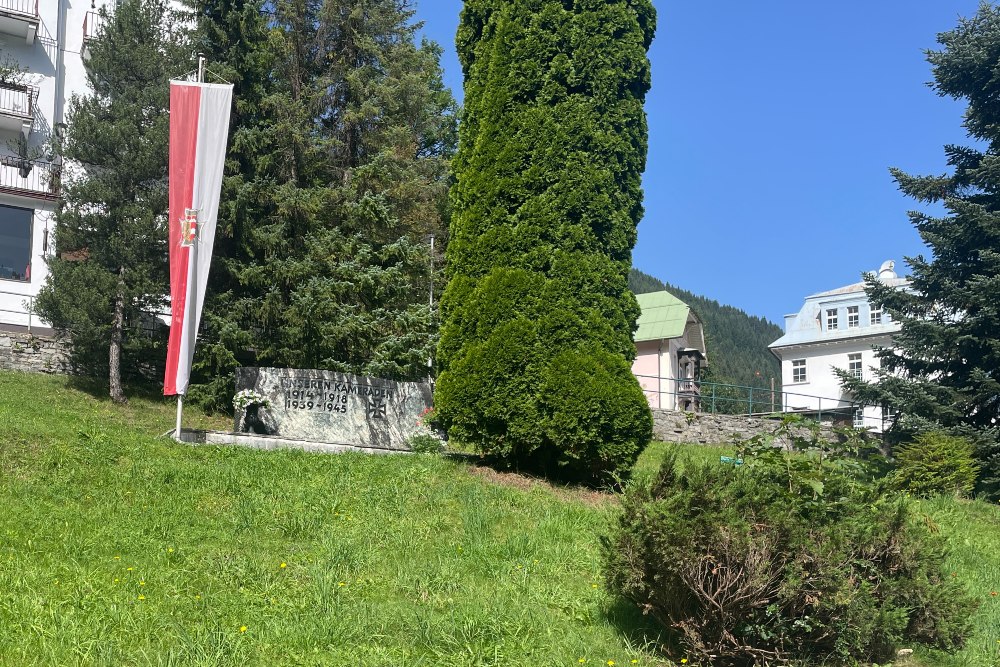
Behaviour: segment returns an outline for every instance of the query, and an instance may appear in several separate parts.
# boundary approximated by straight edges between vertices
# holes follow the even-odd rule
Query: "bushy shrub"
[[[952,494],[958,496],[967,496],[974,488],[979,471],[979,464],[975,461],[975,447],[968,439],[938,432],[930,432],[917,435],[914,442],[899,446],[894,453],[896,464],[893,480],[897,488],[925,497],[941,494]]]
[[[708,665],[780,664],[799,661],[832,664],[884,661],[902,641],[950,650],[962,644],[973,605],[957,581],[941,572],[946,551],[943,539],[914,517],[907,500],[871,479],[871,467],[862,460],[812,439],[798,453],[773,448],[769,439],[757,438],[738,453],[744,465],[709,464],[677,466],[676,454],[668,455],[653,482],[627,492],[616,533],[603,543],[609,587],[629,598],[673,633],[687,655]],[[790,437],[786,424],[779,435]]]

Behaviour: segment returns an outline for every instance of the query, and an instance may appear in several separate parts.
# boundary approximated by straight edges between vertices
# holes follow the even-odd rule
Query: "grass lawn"
[[[613,497],[545,485],[434,456],[321,455],[179,445],[157,436],[173,426],[174,404],[168,400],[136,399],[123,409],[74,389],[66,378],[0,373],[0,665],[581,665],[672,665],[656,648],[656,633],[638,613],[603,589],[598,541],[617,511]],[[952,540],[955,551],[949,566],[983,602],[969,647],[957,657],[918,655],[921,665],[997,665],[1000,652],[1000,599],[989,593],[1000,588],[1000,512],[992,505],[941,500],[922,503],[921,508]],[[665,445],[657,443],[640,460],[637,477],[651,476]],[[229,422],[190,412],[184,424],[220,427]],[[687,449],[689,458],[718,458],[719,450]]]

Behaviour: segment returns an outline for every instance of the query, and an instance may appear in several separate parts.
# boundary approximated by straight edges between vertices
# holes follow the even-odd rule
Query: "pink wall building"
[[[652,408],[698,411],[700,403],[700,394],[696,381],[701,367],[708,364],[702,323],[690,307],[666,291],[661,291],[637,295],[641,313],[634,338],[637,352],[632,368]]]

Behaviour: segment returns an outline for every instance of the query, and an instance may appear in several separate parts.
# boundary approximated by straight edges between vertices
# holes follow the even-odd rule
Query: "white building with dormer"
[[[781,363],[783,394],[783,410],[818,417],[823,421],[846,423],[877,432],[883,431],[884,419],[881,406],[858,407],[844,390],[834,369],[841,369],[867,380],[880,363],[874,352],[874,347],[891,347],[893,334],[901,328],[885,312],[869,303],[863,281],[809,296],[799,312],[785,316],[785,334],[768,347]],[[879,280],[892,287],[905,288],[909,281],[896,275],[894,262],[890,260],[883,263],[877,274]]]
[[[32,315],[33,299],[45,281],[48,271],[44,259],[52,246],[53,213],[60,194],[62,168],[52,150],[52,145],[64,128],[68,102],[74,93],[84,93],[87,88],[84,66],[87,45],[100,29],[100,7],[114,10],[117,0],[0,0],[0,58],[22,70],[22,74],[0,80],[0,328],[15,331],[44,331],[45,324]]]

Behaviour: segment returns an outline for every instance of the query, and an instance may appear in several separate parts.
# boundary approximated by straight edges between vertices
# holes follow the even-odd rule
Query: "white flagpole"
[[[177,406],[175,432],[175,440],[182,443],[182,419],[184,394],[180,393],[177,396]],[[189,250],[189,262],[192,263],[192,270],[190,279],[195,286],[197,286],[197,253],[198,241],[196,236]],[[198,53],[198,60],[197,79],[198,83],[203,83],[204,79],[206,60],[205,55]],[[192,302],[186,306],[185,313],[192,313],[192,320],[197,316],[197,307],[196,303],[197,293],[197,288],[192,291]]]

